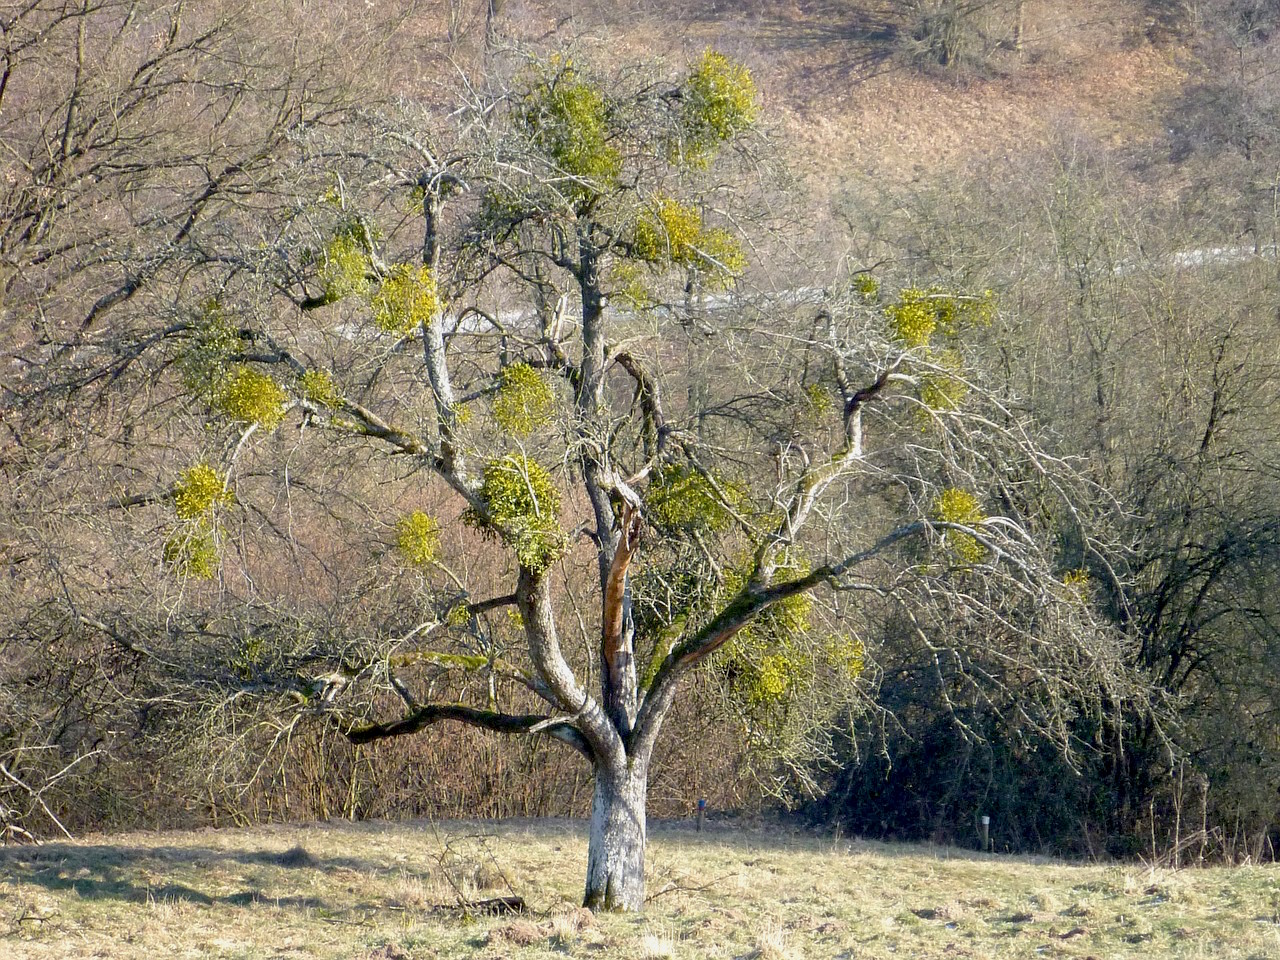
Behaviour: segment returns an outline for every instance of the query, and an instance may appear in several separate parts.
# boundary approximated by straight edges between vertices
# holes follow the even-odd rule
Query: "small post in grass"
[[[705,798],[698,798],[697,803],[697,832],[702,832],[704,823],[707,802]]]
[[[990,850],[990,838],[989,834],[990,820],[990,815],[982,815],[980,821],[981,847],[984,852]]]

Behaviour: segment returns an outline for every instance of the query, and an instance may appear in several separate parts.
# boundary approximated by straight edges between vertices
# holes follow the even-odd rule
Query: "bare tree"
[[[1094,626],[1065,565],[1102,551],[1090,515],[1096,491],[1040,442],[1026,413],[987,390],[965,337],[997,314],[990,296],[934,287],[883,293],[863,274],[822,291],[749,287],[749,249],[776,261],[785,251],[753,226],[786,189],[781,174],[757,155],[755,90],[745,68],[709,50],[677,77],[645,66],[599,76],[576,54],[528,59],[463,90],[446,123],[423,103],[373,104],[294,123],[307,104],[283,93],[271,147],[229,166],[211,195],[159,191],[185,211],[175,231],[84,316],[83,335],[57,356],[62,383],[113,400],[94,417],[135,433],[120,461],[125,490],[82,544],[151,585],[160,598],[124,607],[87,572],[64,591],[79,623],[156,664],[167,677],[164,702],[234,719],[237,730],[271,696],[279,738],[319,714],[358,744],[415,733],[443,722],[556,740],[583,756],[595,777],[585,902],[594,909],[641,909],[649,767],[662,726],[691,673],[712,664],[758,733],[821,696],[831,705],[857,698],[868,656],[859,625],[890,607],[925,641],[956,622],[1002,666],[982,681],[1029,691],[1017,709],[1063,744],[1065,719],[1078,704],[1110,702],[1127,682],[1116,637]],[[105,312],[149,289],[164,290],[164,310],[108,325]],[[298,596],[320,570],[333,588],[325,603]],[[152,451],[159,442],[192,452],[180,468]],[[215,196],[227,204],[208,230],[195,230]],[[1074,554],[1060,553],[1054,536],[1073,531]],[[148,263],[173,270],[161,286]],[[380,484],[400,492],[384,508]]]

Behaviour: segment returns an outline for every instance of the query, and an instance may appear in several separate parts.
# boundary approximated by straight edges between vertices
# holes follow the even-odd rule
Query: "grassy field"
[[[951,849],[824,839],[778,830],[714,825],[701,835],[683,825],[655,826],[650,850],[650,903],[645,915],[594,917],[576,907],[585,857],[585,825],[571,820],[481,823],[333,823],[227,831],[132,834],[0,851],[0,956],[7,958],[182,957],[277,958],[601,958],[942,958],[1272,958],[1280,956],[1280,873],[1270,867],[1165,871],[1130,865],[1096,866],[975,854]],[[515,894],[525,898],[531,911],[523,916],[473,915],[458,903]]]

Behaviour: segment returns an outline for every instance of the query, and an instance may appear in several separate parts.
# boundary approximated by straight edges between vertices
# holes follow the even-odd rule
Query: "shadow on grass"
[[[51,893],[71,894],[86,900],[116,900],[132,903],[144,903],[181,901],[204,905],[250,906],[259,903],[287,909],[341,911],[377,909],[377,905],[362,903],[331,904],[316,896],[276,896],[256,888],[216,897],[184,883],[164,878],[161,883],[150,882],[148,875],[169,873],[177,869],[201,869],[228,862],[249,866],[331,873],[340,869],[362,873],[396,870],[400,865],[368,859],[345,857],[317,857],[299,846],[283,852],[263,850],[226,850],[200,846],[134,846],[52,843],[37,847],[0,848],[0,877],[44,888]]]
[[[869,78],[891,67],[901,43],[899,26],[887,17],[862,10],[844,9],[825,17],[812,19],[800,23],[776,16],[761,17],[758,39],[764,45],[780,51],[793,52],[823,48],[840,50],[842,55],[834,58],[828,65],[811,68],[805,72],[808,80],[846,83]]]
[[[890,11],[849,4],[843,0],[814,0],[786,5],[767,0],[745,5],[751,26],[745,32],[763,48],[787,56],[808,57],[814,53],[825,54],[799,67],[799,79],[814,90],[844,87],[898,66],[898,54],[902,47],[902,26]],[[706,24],[718,24],[724,15],[714,5],[699,18]]]

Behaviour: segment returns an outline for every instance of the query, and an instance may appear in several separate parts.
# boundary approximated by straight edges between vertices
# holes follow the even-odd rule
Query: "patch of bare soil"
[[[1167,53],[1147,46],[1104,53],[1070,65],[1036,66],[1018,74],[957,85],[897,69],[862,81],[845,95],[823,102],[792,101],[785,123],[802,174],[819,182],[843,168],[897,180],[911,180],[925,173],[1048,146],[1068,134],[1118,148],[1150,140],[1160,134],[1159,110],[1153,107],[1182,81],[1184,74]]]

